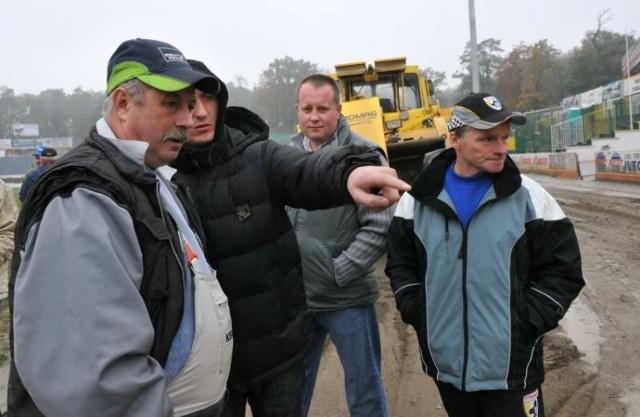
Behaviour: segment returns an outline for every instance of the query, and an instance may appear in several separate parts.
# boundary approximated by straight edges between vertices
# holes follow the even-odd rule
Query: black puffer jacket
[[[243,108],[230,107],[222,110],[224,124],[218,120],[215,139],[205,147],[185,148],[173,165],[178,171],[173,180],[185,184],[200,214],[206,237],[208,254],[230,303],[234,335],[234,350],[229,385],[244,386],[262,383],[303,359],[311,343],[311,334],[307,324],[305,295],[301,272],[299,249],[285,210],[285,205],[310,209],[328,208],[352,202],[346,190],[346,178],[357,165],[379,165],[378,155],[359,146],[341,148],[334,152],[308,153],[268,140],[268,127],[259,116]]]

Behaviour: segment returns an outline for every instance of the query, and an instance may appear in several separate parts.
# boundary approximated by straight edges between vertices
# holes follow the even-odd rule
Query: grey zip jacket
[[[287,211],[300,247],[307,304],[309,311],[333,310],[374,304],[379,296],[379,281],[375,269],[375,264],[385,251],[387,230],[393,216],[395,205],[378,212],[367,207],[349,204],[337,208],[310,211],[288,207]],[[353,144],[365,145],[376,149],[376,145],[351,131],[345,119],[341,117],[334,138],[326,142],[317,152]],[[301,133],[292,137],[291,145],[305,151],[304,137]],[[385,166],[387,161],[381,157]]]
[[[13,318],[14,357],[15,367],[24,386],[40,412],[47,417],[94,416],[109,417],[169,417],[175,414],[169,398],[163,368],[149,353],[154,342],[154,328],[139,289],[143,275],[143,257],[130,212],[107,194],[96,189],[77,187],[68,195],[58,195],[48,203],[40,221],[30,226],[15,284]],[[123,154],[138,155],[138,162],[143,165],[144,142],[112,140]]]
[[[389,230],[387,273],[403,320],[416,329],[424,369],[433,378],[453,385],[463,391],[528,389],[540,385],[544,378],[543,353],[543,335],[556,326],[584,285],[578,241],[572,224],[554,198],[536,182],[520,173],[511,159],[507,157],[503,171],[495,175],[492,183],[465,230],[461,225],[450,197],[444,187],[446,170],[456,158],[454,149],[449,149],[438,153],[414,181],[411,191],[402,196]]]

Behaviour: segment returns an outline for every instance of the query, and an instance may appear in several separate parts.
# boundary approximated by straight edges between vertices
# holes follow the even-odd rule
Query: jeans
[[[253,417],[300,417],[303,380],[303,363],[299,362],[257,387],[250,389],[239,389],[228,386],[228,398],[221,417],[245,417],[247,401],[249,403]]]
[[[326,338],[328,333],[335,346],[345,374],[345,383],[346,397],[351,417],[386,417],[388,414],[384,389],[381,376],[381,352],[379,331],[374,305],[329,311],[309,312],[309,317],[311,321],[314,334],[314,340],[312,349],[304,361],[305,369],[305,382],[302,413],[302,417],[306,417],[309,410]]]

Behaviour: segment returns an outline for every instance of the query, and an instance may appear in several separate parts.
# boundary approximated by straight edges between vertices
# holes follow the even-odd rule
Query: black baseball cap
[[[57,151],[53,148],[48,147],[44,146],[39,146],[34,152],[32,155],[37,158],[49,158],[56,157],[57,155]]]
[[[54,158],[57,156],[57,152],[54,148],[46,147],[44,147],[40,155],[41,158]]]
[[[120,85],[133,79],[137,79],[151,87],[164,92],[176,92],[192,86],[210,94],[217,94],[220,90],[220,83],[216,78],[192,69],[181,51],[175,47],[167,43],[155,40],[137,38],[123,42],[116,50],[111,57],[108,64],[107,79],[107,96]]]
[[[487,130],[508,121],[515,124],[522,125],[526,123],[526,116],[522,113],[506,109],[499,99],[486,93],[471,93],[459,102],[455,104],[448,127],[450,131],[461,127],[468,126],[476,129]]]

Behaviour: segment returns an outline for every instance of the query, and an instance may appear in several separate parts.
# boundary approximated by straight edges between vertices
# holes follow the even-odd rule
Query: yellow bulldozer
[[[339,84],[342,100],[342,112],[353,130],[381,146],[388,155],[390,165],[395,168],[401,178],[410,182],[422,169],[424,154],[432,150],[444,147],[448,139],[446,113],[432,97],[433,86],[431,82],[423,77],[418,66],[406,65],[406,57],[375,60],[373,66],[362,61],[335,65],[333,77]]]

